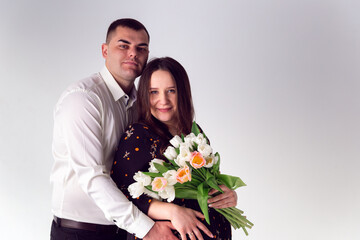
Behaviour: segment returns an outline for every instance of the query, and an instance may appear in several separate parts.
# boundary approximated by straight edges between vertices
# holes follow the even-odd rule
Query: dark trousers
[[[110,231],[92,231],[77,229],[61,227],[54,220],[52,223],[50,236],[50,240],[125,240],[127,235],[127,232],[123,230],[119,229],[116,231],[108,232]]]

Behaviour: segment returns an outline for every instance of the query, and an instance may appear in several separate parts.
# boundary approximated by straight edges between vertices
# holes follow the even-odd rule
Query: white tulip
[[[145,188],[144,189],[144,193],[149,196],[155,199],[156,199],[160,200],[160,196],[154,192],[149,190]]]
[[[178,148],[180,144],[182,141],[181,137],[180,137],[177,135],[175,135],[170,141],[171,144],[176,148]]]
[[[204,157],[206,158],[207,157],[212,153],[212,149],[210,145],[206,144],[202,144],[198,145],[198,149],[197,147],[198,152],[200,152],[203,156]]]
[[[180,153],[175,160],[175,161],[180,167],[184,167],[186,165],[186,161],[189,161],[191,157],[191,153],[188,147],[186,146],[181,146],[180,149]]]
[[[167,159],[173,160],[177,157],[178,153],[177,155],[175,148],[171,146],[167,147],[167,148],[163,154]]]
[[[211,168],[215,163],[216,159],[215,155],[211,154],[211,155],[205,158],[206,162],[206,163],[205,167],[207,168]]]
[[[142,183],[140,182],[137,182],[133,183],[128,186],[128,190],[130,194],[133,197],[131,198],[136,198],[143,194],[144,193],[144,189],[145,189]]]
[[[135,181],[139,182],[143,184],[143,186],[146,186],[151,184],[151,177],[147,175],[146,175],[140,171],[136,172],[138,173],[135,173],[134,177],[133,177]]]
[[[175,190],[174,186],[168,185],[163,191],[159,192],[159,196],[164,199],[167,199],[168,202],[172,202],[175,198]]]
[[[149,164],[150,166],[148,170],[149,170],[149,172],[156,173],[160,172],[155,168],[154,163],[157,163],[163,165],[164,161],[164,160],[154,158]]]
[[[192,146],[196,139],[196,137],[194,133],[192,133],[188,134],[185,138],[184,136],[184,142],[190,145],[191,146]]]
[[[167,181],[169,185],[173,185],[177,183],[176,177],[177,173],[177,171],[175,170],[168,170],[167,172],[163,173],[163,175]]]
[[[203,144],[207,144],[207,140],[202,133],[199,133],[196,137],[194,141],[195,142],[199,145]]]

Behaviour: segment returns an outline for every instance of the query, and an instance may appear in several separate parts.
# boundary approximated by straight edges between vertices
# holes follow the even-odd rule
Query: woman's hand
[[[197,240],[195,239],[203,240],[202,233],[198,230],[200,229],[206,234],[213,239],[213,235],[208,229],[198,218],[204,218],[204,215],[201,213],[192,209],[183,207],[173,204],[172,209],[171,218],[171,222],[176,229],[180,234],[181,235],[181,239],[187,239],[186,235],[188,235],[191,240]]]
[[[233,190],[230,189],[224,185],[220,185],[219,187],[225,192],[209,199],[208,200],[209,207],[215,208],[219,208],[234,207],[237,205],[237,193]],[[218,192],[219,191],[215,189],[212,189],[209,191],[209,195],[212,195]]]
[[[202,235],[199,229],[200,229],[207,235],[213,239],[213,235],[208,229],[198,218],[204,218],[203,214],[197,211],[193,210],[189,208],[182,207],[172,203],[163,202],[153,199],[150,204],[148,211],[148,216],[154,219],[163,220],[170,220],[173,226],[180,234],[182,239],[187,239],[187,234],[191,240],[197,240],[195,239],[203,240]]]

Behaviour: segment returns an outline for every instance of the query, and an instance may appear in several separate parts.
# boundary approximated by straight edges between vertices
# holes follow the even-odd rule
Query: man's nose
[[[137,56],[137,51],[135,47],[130,47],[128,51],[128,53],[129,57],[134,58],[138,57]]]

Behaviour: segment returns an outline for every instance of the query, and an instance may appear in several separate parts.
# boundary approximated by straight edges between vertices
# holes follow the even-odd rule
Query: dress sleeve
[[[152,198],[144,194],[134,200],[130,195],[127,189],[129,185],[136,181],[133,178],[134,174],[139,171],[148,171],[149,163],[154,157],[154,145],[157,141],[150,133],[147,127],[141,124],[132,124],[123,135],[120,140],[113,164],[111,174],[111,176],[118,187],[125,195],[131,201],[143,212],[147,215]]]

